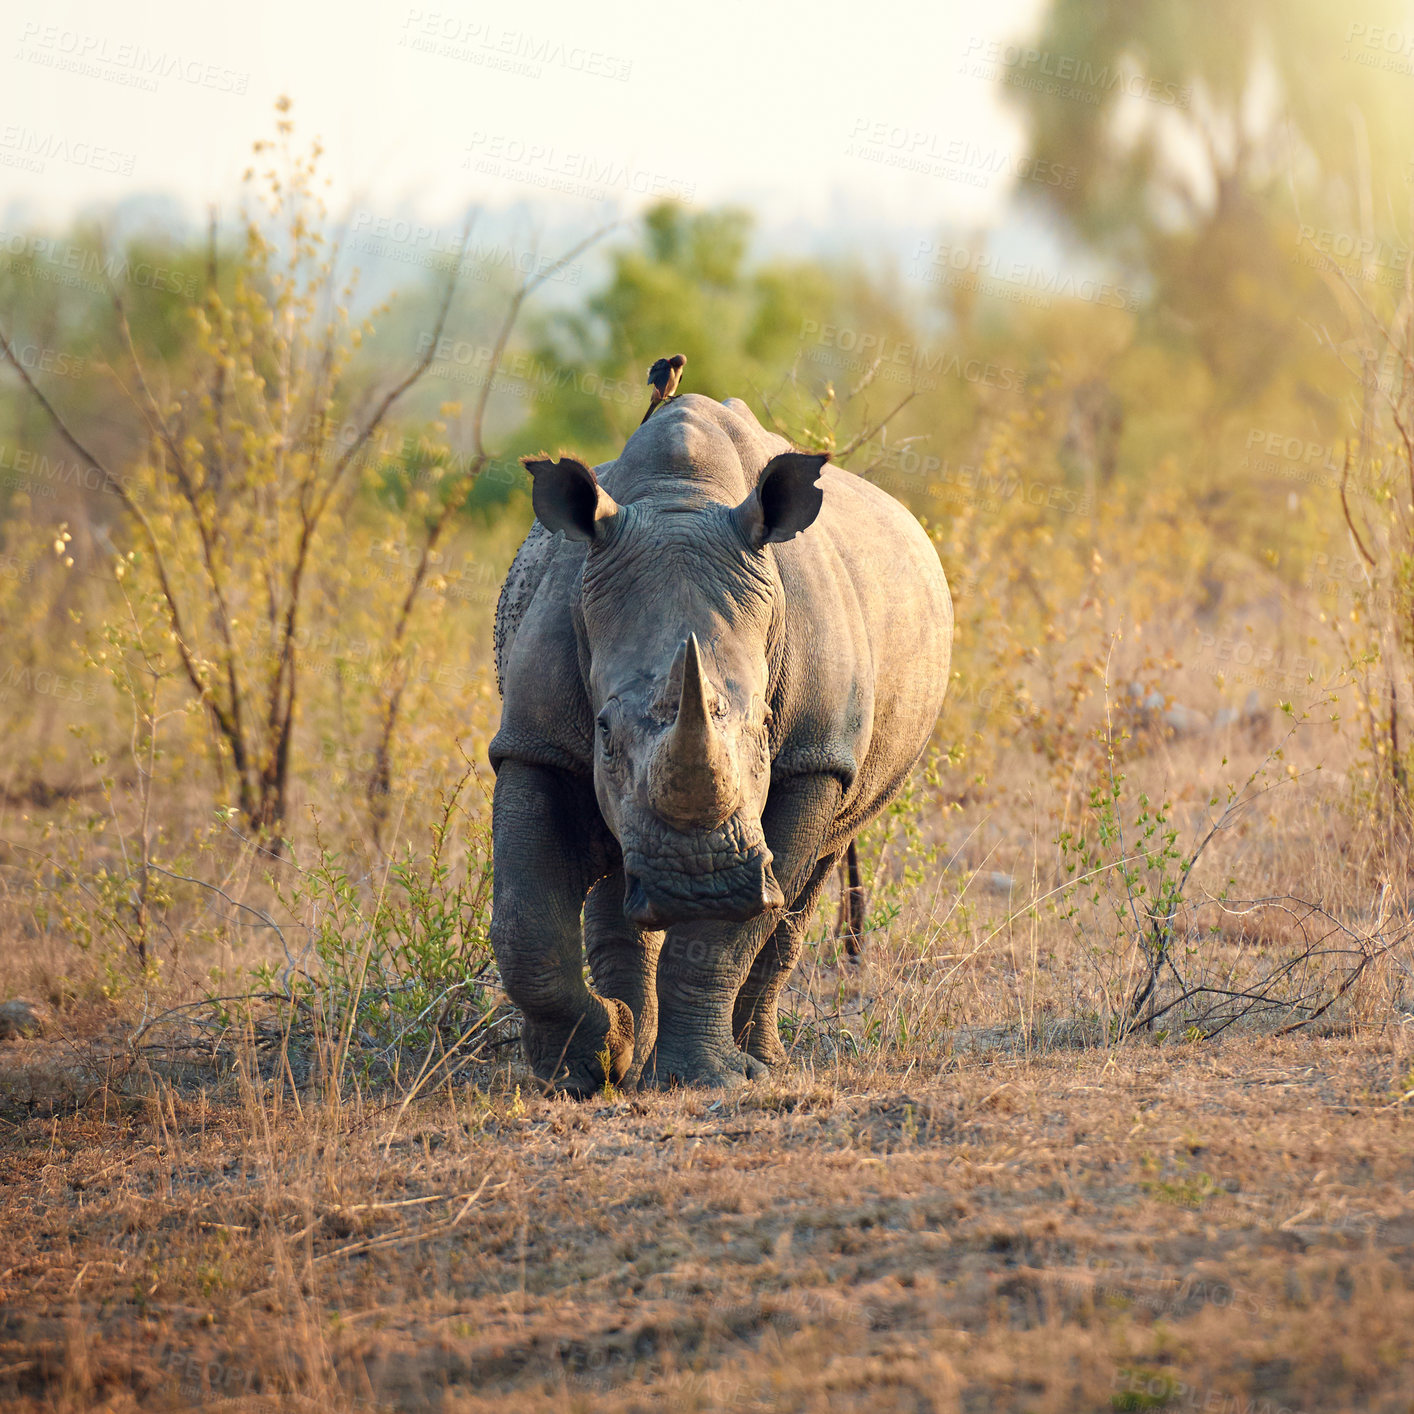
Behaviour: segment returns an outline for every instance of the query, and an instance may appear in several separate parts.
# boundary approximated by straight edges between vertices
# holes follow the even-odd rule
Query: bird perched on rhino
[[[647,383],[652,390],[650,405],[640,425],[646,422],[662,403],[675,396],[686,362],[685,355],[677,354],[669,358],[659,358],[650,366]]]

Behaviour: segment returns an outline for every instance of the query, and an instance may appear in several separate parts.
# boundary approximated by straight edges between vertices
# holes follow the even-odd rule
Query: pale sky
[[[412,6],[397,0],[155,0],[126,4],[85,0],[11,0],[0,21],[0,210],[40,223],[64,221],[81,208],[165,192],[196,214],[213,202],[230,212],[254,138],[269,134],[275,96],[289,93],[301,134],[318,133],[328,150],[334,210],[366,208],[370,222],[412,212],[432,222],[452,221],[474,200],[498,206],[541,197],[588,225],[638,210],[656,194],[676,194],[699,204],[745,200],[770,224],[821,226],[849,211],[883,227],[985,226],[1000,217],[1026,149],[1020,124],[1003,104],[1001,80],[959,71],[993,44],[1026,37],[1042,0],[992,0],[987,6],[831,0],[711,0],[702,5],[439,0]]]

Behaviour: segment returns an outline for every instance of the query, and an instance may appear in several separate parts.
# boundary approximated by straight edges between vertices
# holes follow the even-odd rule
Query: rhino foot
[[[741,1039],[746,1053],[766,1068],[777,1069],[785,1066],[788,1062],[788,1057],[774,1026],[752,1026]]]
[[[767,1067],[754,1057],[730,1044],[710,1043],[699,1038],[667,1040],[661,1039],[645,1064],[642,1074],[642,1085],[664,1088],[680,1085],[716,1089],[736,1089],[750,1079],[761,1079],[769,1074]]]
[[[588,1099],[604,1089],[603,1072],[597,1061],[580,1060],[563,1062],[553,1077],[546,1074],[538,1067],[533,1067],[546,1092],[563,1095],[576,1099]]]
[[[527,1017],[522,1034],[522,1044],[527,1062],[546,1090],[584,1099],[602,1091],[607,1081],[618,1084],[629,1071],[633,1061],[634,1031],[632,1013],[625,1002],[605,997],[606,1023],[587,1031],[582,1024],[566,1033],[562,1028],[535,1025]],[[608,1059],[607,1076],[604,1062]]]

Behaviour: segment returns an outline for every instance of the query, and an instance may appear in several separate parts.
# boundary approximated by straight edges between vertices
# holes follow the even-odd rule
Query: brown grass
[[[1414,1358],[1414,1158],[1409,1138],[1412,1043],[1407,1026],[1344,1035],[1021,1056],[979,1051],[934,1065],[810,1068],[735,1095],[655,1094],[572,1103],[529,1094],[515,1066],[400,1107],[383,1096],[328,1102],[234,1075],[203,1088],[171,1086],[156,1070],[59,1092],[69,1053],[60,1040],[19,1041],[5,1057],[11,1101],[0,1147],[5,1207],[0,1252],[0,1390],[9,1409],[188,1408],[223,1400],[238,1408],[1096,1410],[1110,1408],[1407,1409]],[[55,1114],[13,1102],[15,1077],[47,1068]]]

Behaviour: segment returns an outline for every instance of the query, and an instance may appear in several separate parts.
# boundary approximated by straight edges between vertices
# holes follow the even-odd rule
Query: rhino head
[[[771,648],[784,592],[769,544],[787,541],[814,522],[823,501],[817,481],[826,456],[789,452],[773,457],[744,501],[731,507],[690,488],[619,506],[585,465],[572,459],[524,461],[534,478],[533,505],[542,525],[588,545],[582,579],[580,633],[594,728],[593,776],[601,813],[623,849],[626,914],[636,925],[653,929],[700,918],[744,921],[785,904],[760,824],[771,771]]]

